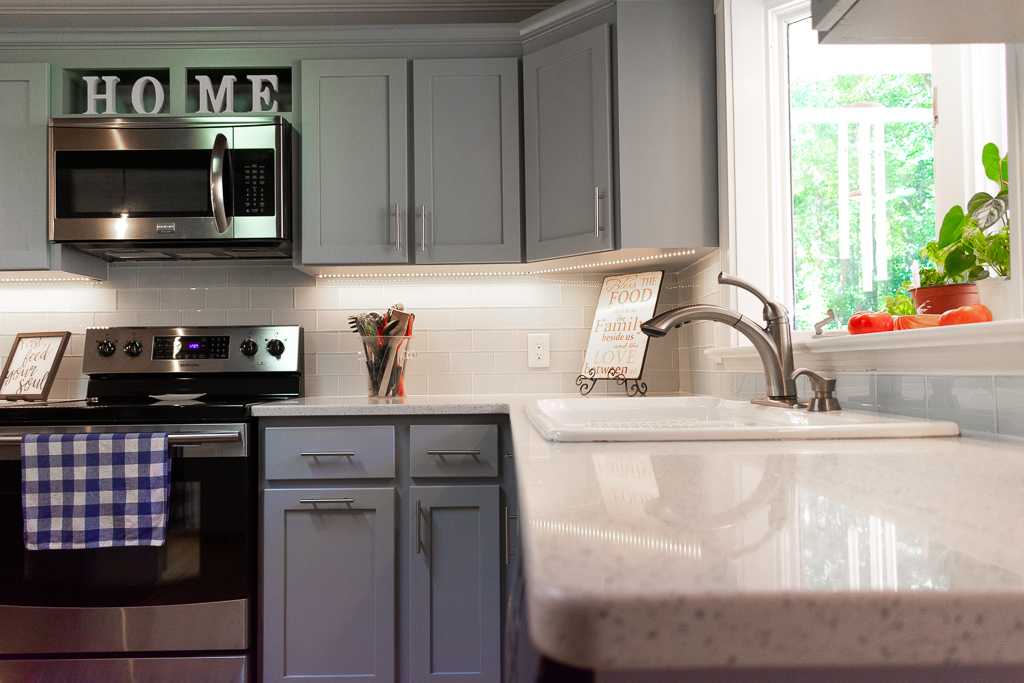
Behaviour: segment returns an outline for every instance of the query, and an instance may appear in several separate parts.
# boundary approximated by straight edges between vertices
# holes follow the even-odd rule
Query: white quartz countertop
[[[375,404],[366,399],[309,398],[257,406],[253,414],[263,417],[508,413],[511,421],[520,498],[531,637],[542,652],[565,663],[602,670],[751,666],[834,666],[970,664],[1024,664],[1024,442],[963,438],[820,441],[628,443],[553,443],[543,440],[526,418],[524,404],[534,396],[416,397],[399,404]]]

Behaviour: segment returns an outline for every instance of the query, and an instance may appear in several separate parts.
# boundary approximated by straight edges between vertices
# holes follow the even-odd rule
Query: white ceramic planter
[[[994,320],[1008,320],[1017,317],[1013,308],[1011,293],[1011,281],[1007,278],[990,277],[976,282],[982,303],[992,311]]]

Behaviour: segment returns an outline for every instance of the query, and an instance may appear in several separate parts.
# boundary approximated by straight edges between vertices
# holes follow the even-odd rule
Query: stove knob
[[[108,339],[100,341],[97,345],[97,350],[100,355],[104,357],[110,357],[115,353],[116,349],[114,342]]]
[[[283,353],[284,353],[285,347],[284,343],[278,339],[272,339],[267,342],[266,348],[268,352],[275,357],[280,358]]]
[[[134,340],[130,340],[125,344],[124,351],[128,356],[135,357],[141,355],[143,348],[141,342]]]
[[[243,354],[250,357],[255,355],[258,350],[258,344],[253,339],[249,338],[242,341],[240,345],[240,349]]]

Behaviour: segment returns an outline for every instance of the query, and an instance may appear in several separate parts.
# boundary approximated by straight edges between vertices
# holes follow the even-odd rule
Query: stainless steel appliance
[[[282,116],[257,117],[138,117],[52,118],[49,129],[49,233],[52,240],[71,245],[109,260],[155,259],[266,258],[290,255],[293,182],[293,130]]]
[[[89,329],[86,334],[83,366],[89,378],[86,400],[0,406],[0,680],[52,681],[246,681],[252,678],[257,550],[257,455],[255,427],[248,410],[254,402],[299,396],[303,394],[302,329],[295,326],[264,327],[128,328]],[[22,433],[167,431],[172,449],[172,485],[167,540],[164,546],[76,550],[26,551],[22,536],[20,442]]]

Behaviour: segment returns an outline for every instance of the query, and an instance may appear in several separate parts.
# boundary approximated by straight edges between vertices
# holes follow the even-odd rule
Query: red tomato
[[[850,334],[861,334],[893,331],[894,327],[894,322],[892,316],[885,312],[859,312],[850,317],[848,324],[848,330]]]
[[[939,323],[940,326],[986,322],[993,321],[993,316],[990,310],[985,306],[981,304],[963,306],[947,311],[940,316]]]
[[[907,330],[939,326],[940,315],[934,314],[920,314],[918,315],[903,315],[895,318],[895,330]]]

